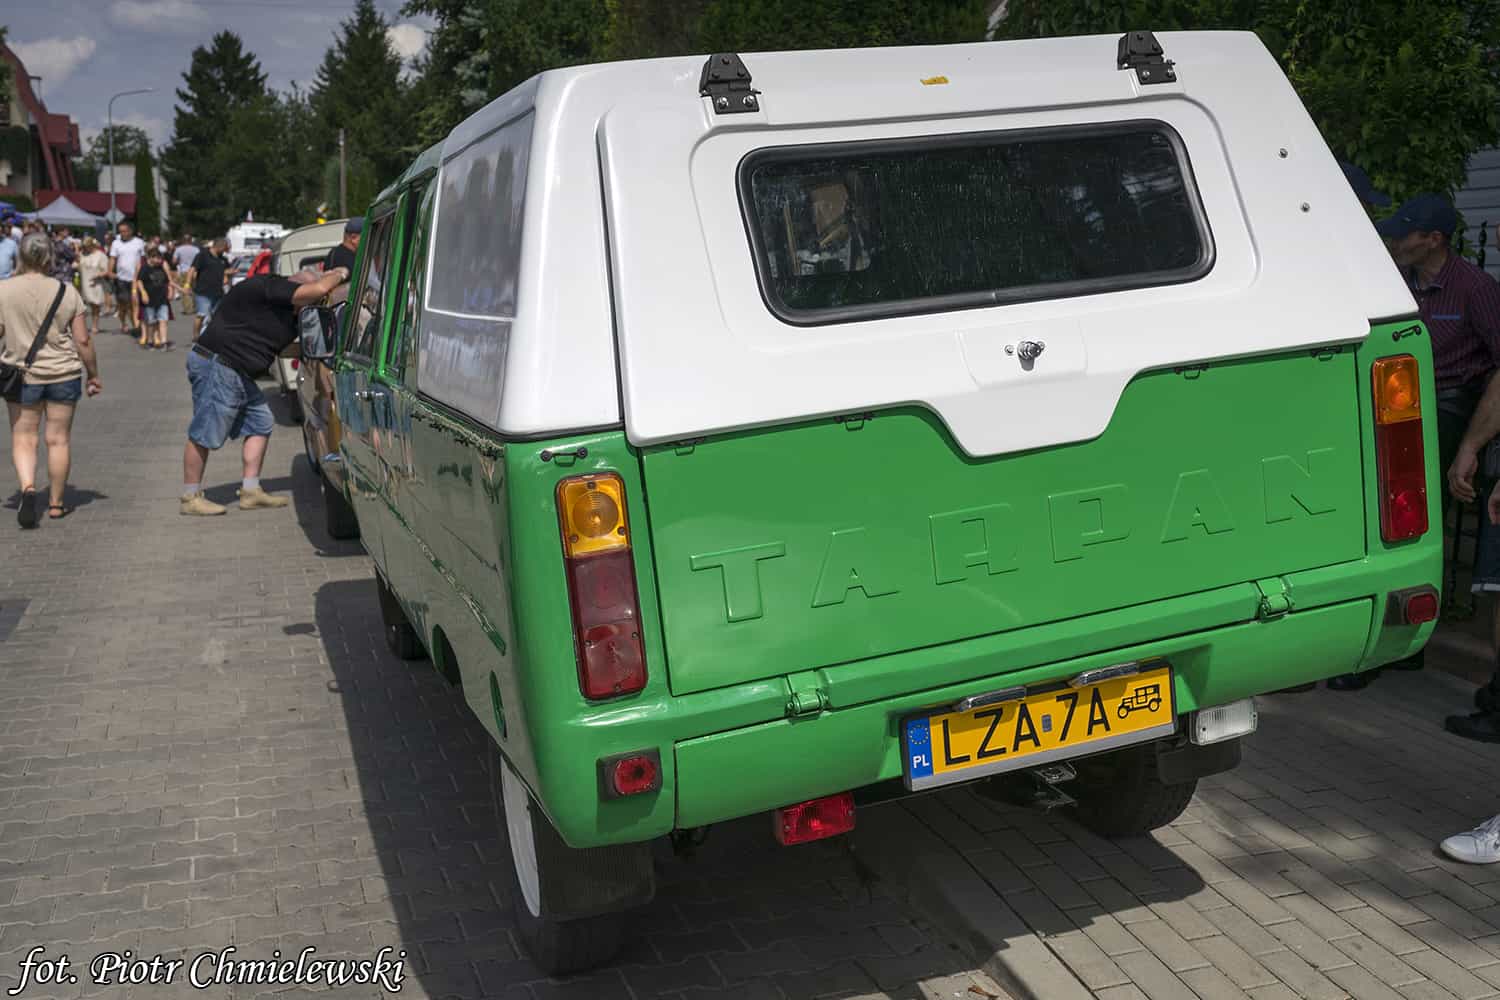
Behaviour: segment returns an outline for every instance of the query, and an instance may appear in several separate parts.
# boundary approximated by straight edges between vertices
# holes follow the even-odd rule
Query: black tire
[[[325,526],[330,537],[337,540],[357,539],[360,535],[360,530],[356,515],[347,498],[330,484],[327,479],[319,474],[325,510]]]
[[[391,652],[399,659],[407,661],[426,659],[426,650],[417,632],[407,618],[392,590],[377,570],[376,575],[379,601],[384,627],[386,643]]]
[[[291,422],[300,426],[304,422],[305,418],[299,395],[295,389],[283,390]]]
[[[509,885],[512,908],[520,941],[533,963],[549,975],[558,976],[583,971],[607,962],[618,953],[623,937],[624,913],[614,913],[564,920],[549,919],[532,911],[522,889],[515,849],[512,843]],[[530,826],[540,879],[546,879],[548,874],[540,860],[544,858],[588,853],[559,847],[560,839],[528,792],[526,797],[524,822]],[[489,758],[490,783],[497,824],[502,830],[508,830],[502,770],[508,767],[497,747],[491,742]],[[536,850],[537,845],[552,842],[551,850]]]
[[[1198,780],[1174,784],[1163,783],[1158,772],[1155,744],[1144,744],[1076,762],[1078,778],[1062,788],[1078,801],[1073,810],[1075,818],[1091,831],[1106,837],[1126,837],[1142,835],[1169,824],[1179,817],[1191,802]]]

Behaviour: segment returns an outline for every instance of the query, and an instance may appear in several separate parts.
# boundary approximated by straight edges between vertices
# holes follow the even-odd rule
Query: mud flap
[[[650,842],[581,849],[568,847],[553,827],[532,803],[532,824],[539,870],[544,873],[540,882],[542,918],[549,920],[569,920],[632,909],[650,903],[655,894],[654,869]]]
[[[1157,745],[1157,773],[1164,784],[1181,784],[1234,769],[1241,760],[1240,740],[1236,738],[1205,746],[1196,746],[1184,740],[1177,742],[1163,741]]]

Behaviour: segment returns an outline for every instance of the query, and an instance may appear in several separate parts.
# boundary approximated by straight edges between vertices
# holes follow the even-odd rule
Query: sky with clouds
[[[177,90],[195,47],[208,44],[214,33],[228,28],[241,36],[247,50],[257,55],[273,89],[285,89],[295,82],[305,87],[311,82],[324,53],[353,9],[354,0],[0,0],[0,23],[8,26],[8,43],[40,82],[33,81],[49,111],[70,115],[82,128],[85,141],[104,127],[109,96],[121,91],[152,87],[155,92],[121,98],[114,103],[114,120],[144,127],[158,146],[170,139]],[[389,36],[395,49],[407,60],[422,52],[429,21],[400,16],[401,0],[375,0],[391,26]]]

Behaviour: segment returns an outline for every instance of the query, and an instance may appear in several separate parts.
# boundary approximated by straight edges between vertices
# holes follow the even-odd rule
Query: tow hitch
[[[1034,768],[1021,770],[998,776],[981,786],[982,794],[1015,805],[1047,811],[1076,804],[1076,800],[1057,786],[1077,778],[1077,771],[1067,762],[1056,762]]]

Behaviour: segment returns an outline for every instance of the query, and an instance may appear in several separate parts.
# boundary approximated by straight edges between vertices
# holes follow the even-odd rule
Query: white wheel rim
[[[505,818],[512,857],[524,903],[532,916],[540,917],[540,902],[539,875],[534,835],[529,809],[529,792],[506,760],[501,762],[502,789]]]

